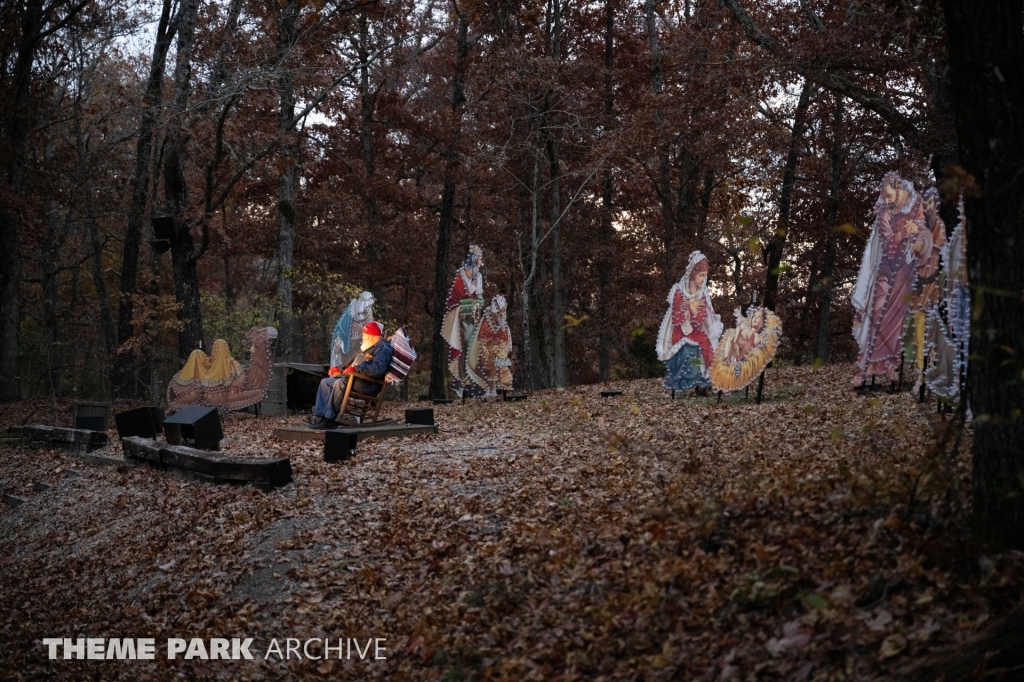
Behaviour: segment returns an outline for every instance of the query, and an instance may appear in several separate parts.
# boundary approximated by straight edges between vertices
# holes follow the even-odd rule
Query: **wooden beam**
[[[342,425],[345,430],[357,432],[358,442],[371,439],[380,439],[409,436],[428,433],[437,433],[437,426],[395,423],[383,426],[356,426]],[[275,428],[273,434],[277,439],[289,441],[324,441],[326,430],[318,430],[300,426]]]
[[[138,437],[130,437],[122,440],[125,459],[162,469],[174,470],[196,480],[218,483],[249,483],[266,487],[285,485],[292,481],[292,470],[289,458],[262,458],[234,457],[183,446],[169,445]]]

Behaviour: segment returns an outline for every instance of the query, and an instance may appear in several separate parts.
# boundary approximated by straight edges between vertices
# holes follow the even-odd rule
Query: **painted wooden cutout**
[[[687,267],[681,280],[671,288],[667,299],[669,306],[660,328],[657,344],[658,359],[666,364],[665,389],[681,391],[694,387],[706,387],[710,385],[708,370],[713,360],[713,350],[718,344],[722,331],[721,317],[714,312],[707,286],[709,267],[707,258],[698,250],[690,254]]]

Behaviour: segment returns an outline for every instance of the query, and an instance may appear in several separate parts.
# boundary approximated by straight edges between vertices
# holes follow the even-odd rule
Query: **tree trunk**
[[[236,295],[231,274],[231,252],[229,243],[224,243],[222,257],[224,289],[225,308],[229,316],[233,313],[235,306]],[[222,234],[228,235],[228,207],[226,203],[222,207]]]
[[[32,66],[38,43],[36,36],[43,23],[41,0],[29,0],[23,7],[19,4],[21,23],[21,34],[13,72],[15,100],[6,104],[2,110],[3,130],[10,156],[3,163],[7,190],[13,200],[21,194],[26,155],[25,149],[30,113],[28,109],[32,75]],[[21,259],[18,217],[10,204],[6,202],[0,205],[0,376],[5,377],[0,383],[0,400],[17,400],[20,396],[20,381],[18,369],[18,352],[20,317],[20,293]]]
[[[675,227],[674,220],[675,209],[672,199],[671,174],[671,163],[668,143],[665,138],[664,111],[658,106],[655,111],[658,168],[657,189],[661,205],[663,254],[662,272],[667,288],[673,284],[672,260]],[[663,57],[658,33],[657,18],[655,10],[656,0],[645,0],[645,16],[651,60],[650,71],[652,91],[658,100],[663,92]]]
[[[791,139],[783,174],[779,205],[779,220],[777,228],[765,251],[765,259],[767,271],[764,302],[767,308],[771,310],[775,309],[781,259],[790,225],[790,214],[798,160],[807,117],[807,112],[812,91],[814,87],[811,81],[805,79],[794,117]]]
[[[102,243],[99,232],[99,227],[92,201],[91,192],[87,185],[85,200],[86,204],[86,222],[92,247],[93,265],[93,280],[96,291],[100,314],[100,324],[103,334],[105,355],[107,362],[103,363],[103,374],[107,375],[110,362],[117,348],[116,335],[111,306],[104,275],[102,259]]]
[[[522,381],[523,387],[527,392],[532,391],[534,387],[533,360],[534,352],[530,329],[530,304],[532,296],[530,289],[530,283],[524,279],[521,294],[522,300],[521,304],[522,324],[522,351],[520,355]]]
[[[468,24],[465,13],[459,13],[457,29],[457,50],[451,97],[452,129],[448,144],[443,154],[444,173],[435,263],[433,339],[430,384],[429,392],[432,398],[445,398],[446,344],[441,335],[449,280],[448,261],[458,166],[458,150],[464,97],[464,85],[469,49],[467,34]]]
[[[100,312],[100,325],[104,341],[105,360],[102,364],[105,395],[109,388],[109,368],[117,348],[116,331],[103,266],[103,246],[96,212],[92,182],[92,172],[87,146],[87,138],[82,129],[81,111],[83,87],[78,86],[73,108],[73,125],[75,136],[75,146],[78,164],[78,172],[76,194],[80,193],[81,201],[85,211],[85,223],[92,252],[93,268],[93,280]]]
[[[843,166],[845,162],[846,151],[839,142],[843,120],[843,101],[841,96],[835,95],[835,131],[829,155],[831,167],[830,203],[826,223],[828,231],[826,235],[824,259],[820,284],[822,290],[819,314],[817,342],[815,356],[817,361],[823,364],[828,361],[828,348],[829,326],[834,278],[834,268],[836,252],[835,235],[837,224]]]
[[[185,121],[190,90],[191,55],[200,0],[182,0],[179,11],[174,78],[174,95],[170,122],[164,146],[164,187],[167,211],[181,228],[171,248],[176,301],[179,305],[178,318],[182,325],[178,335],[178,356],[183,362],[194,349],[202,347],[202,324],[197,262],[204,249],[195,250],[191,232],[185,228],[185,213],[188,203],[188,192],[185,170],[187,135]]]
[[[603,171],[602,184],[602,208],[599,235],[600,259],[599,264],[599,322],[600,327],[599,340],[599,382],[607,381],[610,368],[610,349],[611,341],[609,313],[611,294],[611,279],[613,240],[614,234],[612,224],[612,197],[613,189],[611,165]],[[610,129],[614,125],[613,112],[614,103],[613,82],[614,50],[614,9],[612,0],[606,0],[605,5],[606,24],[605,29],[604,74],[604,118],[606,129]]]
[[[60,221],[55,203],[48,197],[44,202],[47,221],[47,238],[42,263],[43,297],[43,325],[47,346],[46,354],[49,376],[49,388],[54,396],[63,396],[63,366],[65,362],[63,355],[63,327],[60,320],[59,289],[59,274],[61,270],[58,241],[59,237],[57,225]]]
[[[537,373],[537,379],[536,388],[549,388],[553,385],[555,360],[554,355],[554,334],[552,315],[540,314],[538,318],[538,362],[536,366],[541,370]],[[553,301],[546,287],[534,288],[535,299],[534,303],[536,308],[541,311],[553,309]],[[543,283],[551,282],[547,266],[542,257],[539,262],[539,281]]]
[[[63,327],[66,331],[73,325],[75,313],[81,311],[81,267],[77,257],[71,269],[71,289],[68,305],[64,312],[63,319]],[[65,369],[65,375],[69,380],[71,386],[80,386],[80,377],[76,371],[82,365],[81,361],[83,344],[79,343],[69,344],[62,354],[61,360]]]
[[[960,155],[964,168],[977,183],[977,191],[965,187],[969,276],[973,294],[969,370],[970,405],[974,415],[974,510],[982,537],[1013,549],[1024,550],[1024,457],[1024,323],[1024,173],[1020,170],[1024,151],[1024,32],[1021,25],[1024,0],[992,0],[980,12],[977,4],[963,0],[944,0],[951,83]]]
[[[921,73],[928,92],[928,107],[933,131],[931,136],[934,140],[934,150],[931,154],[931,166],[936,186],[940,184],[947,173],[945,169],[949,166],[960,166],[960,161],[956,145],[953,104],[951,97],[948,64],[927,58],[921,62]],[[958,223],[959,218],[956,198],[939,203],[939,215],[946,227],[948,237]]]
[[[132,296],[136,293],[140,244],[150,180],[154,131],[161,104],[166,58],[175,30],[170,16],[171,0],[164,0],[155,40],[150,70],[140,120],[131,197],[128,209],[128,220],[122,248],[120,290],[117,327],[117,339],[119,346],[127,343],[133,336],[132,320],[134,311]],[[118,353],[113,360],[112,386],[115,396],[121,398],[140,397],[144,391],[144,383],[139,381],[133,367],[135,361],[130,353]]]
[[[551,236],[552,240],[551,267],[552,289],[553,362],[552,382],[557,387],[565,387],[567,383],[566,364],[565,297],[562,264],[560,177],[560,136],[557,131],[559,121],[555,119],[555,131],[549,130],[547,147],[549,162],[551,185]],[[553,20],[551,37],[552,57],[557,66],[561,64],[561,33],[562,25],[561,0],[551,0]]]
[[[360,61],[360,110],[361,117],[360,134],[364,171],[364,178],[362,190],[365,216],[368,230],[367,256],[370,288],[377,302],[377,306],[382,317],[384,313],[383,301],[385,292],[379,285],[378,278],[380,269],[379,264],[383,258],[386,245],[381,229],[380,211],[376,197],[375,172],[377,151],[373,138],[373,123],[376,101],[376,92],[371,90],[369,78],[369,64],[370,60],[369,31],[367,12],[364,10],[359,17],[359,39],[358,54]]]
[[[532,286],[536,273],[538,249],[539,249],[538,234],[539,209],[538,205],[539,183],[539,159],[535,154],[531,185],[530,262],[530,266],[527,271],[525,263],[520,263],[523,276],[521,306],[523,343],[521,358],[523,382],[526,390],[531,392],[535,387],[535,382],[533,360],[535,353],[534,345],[531,341],[531,328],[530,311],[533,295]]]
[[[298,162],[299,146],[298,135],[291,124],[295,114],[295,91],[290,66],[286,58],[297,38],[298,6],[296,0],[290,0],[280,7],[278,46],[278,57],[281,64],[278,86],[279,103],[279,134],[282,139],[279,160],[279,191],[278,204],[279,238],[277,302],[277,322],[279,330],[277,349],[279,356],[296,352],[295,323],[293,312],[292,285],[294,249],[296,234],[296,213],[295,204],[298,181]]]

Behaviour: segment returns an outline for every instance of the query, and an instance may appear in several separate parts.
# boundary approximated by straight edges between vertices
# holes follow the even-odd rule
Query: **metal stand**
[[[920,386],[918,398],[918,403],[923,404],[925,400],[926,394],[926,384],[922,375],[919,380],[921,381]],[[929,356],[925,355],[924,365],[927,369],[928,366]]]
[[[761,405],[764,382],[765,373],[763,370],[759,377],[757,393],[755,402],[759,405],[760,403]]]

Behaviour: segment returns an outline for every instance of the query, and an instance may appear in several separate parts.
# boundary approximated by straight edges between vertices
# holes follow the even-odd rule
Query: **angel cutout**
[[[713,359],[713,349],[718,344],[722,329],[721,317],[714,312],[707,286],[709,267],[707,258],[699,251],[694,251],[690,255],[687,267],[682,279],[671,288],[667,299],[669,306],[660,328],[657,344],[658,359],[666,363],[666,376],[663,384],[666,389],[681,391],[694,387],[709,387],[708,369]]]
[[[763,307],[751,306],[744,317],[739,307],[735,309],[736,327],[726,331],[716,349],[710,372],[711,381],[716,389],[727,392],[743,389],[764,370],[775,355],[782,332],[781,320],[775,313]]]
[[[359,296],[351,301],[337,323],[332,334],[330,354],[330,367],[342,368],[349,364],[359,351],[362,335],[362,329],[365,324],[374,320],[372,307],[376,301],[369,291],[362,291]]]

